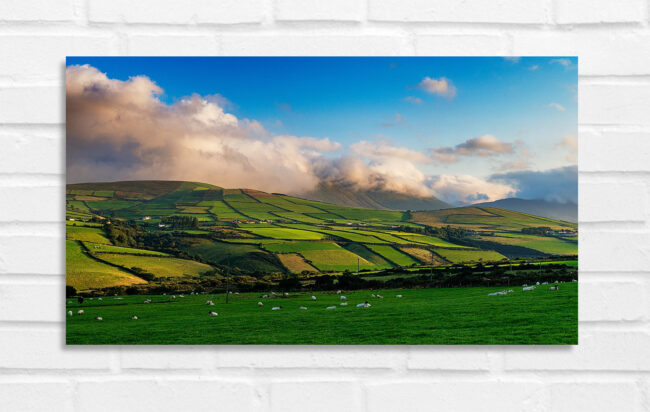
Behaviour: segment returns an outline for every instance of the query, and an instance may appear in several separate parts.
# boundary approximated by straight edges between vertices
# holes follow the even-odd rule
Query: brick
[[[628,221],[645,221],[647,206],[646,194],[647,190],[644,184],[637,182],[626,182],[619,179],[602,182],[581,182],[579,189],[579,216],[580,222]]]
[[[66,347],[64,339],[64,327],[59,330],[46,330],[10,329],[0,330],[0,368],[19,369],[37,369],[41,370],[54,369],[80,369],[89,370],[108,369],[110,365],[110,355],[112,350],[106,347],[89,348],[75,347]],[[63,311],[62,305],[54,310]]]
[[[611,232],[600,232],[588,231],[582,226],[579,232],[580,271],[640,271],[647,270],[647,265],[650,258],[650,235],[643,233]]]
[[[63,0],[54,2],[49,0],[3,0],[0,4],[0,19],[7,21],[69,21],[75,19],[74,8],[74,0]]]
[[[650,335],[644,332],[628,331],[588,331],[580,330],[579,345],[568,347],[561,346],[555,347],[544,346],[536,347],[519,346],[510,348],[504,353],[504,362],[506,370],[525,370],[529,371],[544,370],[591,371],[646,371],[650,369],[650,356],[648,356],[650,345]]]
[[[544,23],[548,21],[546,3],[541,1],[525,0],[501,0],[489,2],[478,0],[470,0],[462,2],[451,2],[443,0],[369,0],[369,19],[381,21],[412,22],[451,22],[474,23]]]
[[[438,382],[404,382],[400,380],[383,384],[368,384],[366,397],[369,410],[377,412],[403,410],[428,412],[433,410],[462,412],[463,411],[491,410],[495,408],[502,412],[512,411],[533,410],[540,407],[544,399],[541,384],[534,382],[516,382],[510,381],[488,382],[456,382],[450,381]]]
[[[415,49],[417,55],[428,56],[465,56],[469,55],[476,56],[485,56],[504,55],[508,54],[507,49],[507,41],[505,36],[497,35],[482,35],[484,34],[468,35],[463,34],[453,35],[427,34],[429,35],[417,35],[415,39]]]
[[[566,383],[556,383],[549,386],[549,409],[555,412],[596,411],[606,411],[623,410],[632,412],[644,410],[642,403],[641,394],[634,382],[570,382]]]
[[[579,286],[579,321],[633,321],[645,318],[647,313],[646,302],[646,288],[644,284],[636,282],[606,281],[584,281],[584,274],[581,278]]]
[[[424,346],[420,347],[416,346],[409,347],[409,353],[407,367],[411,369],[444,370],[489,370],[491,365],[490,357],[490,352],[483,349],[471,346],[441,346],[432,351],[430,347]]]
[[[27,274],[48,274],[61,275],[65,273],[65,244],[62,237],[28,236],[0,236],[0,273]],[[60,231],[63,233],[63,224]]]
[[[361,390],[357,382],[284,382],[272,384],[270,388],[270,397],[271,411],[293,412],[291,411],[302,412],[308,409],[310,412],[349,411],[358,411],[362,409],[362,397]]]
[[[604,131],[579,131],[579,165],[580,171],[594,171],[639,172],[650,171],[650,132]]]
[[[141,0],[135,3],[128,0],[118,0],[108,3],[102,0],[89,0],[89,21],[94,22],[109,22],[132,23],[171,24],[211,23],[220,24],[255,23],[263,21],[265,10],[265,3],[261,0],[224,0],[217,2],[209,0],[191,0],[187,2],[179,2],[168,0]]]
[[[650,40],[650,35],[644,32],[613,30],[596,31],[592,30],[578,30],[570,32],[536,31],[515,32],[512,37],[514,55],[523,55],[536,56],[540,55],[561,56],[579,56],[579,69],[581,75],[641,75],[650,73],[650,50],[645,46]]]
[[[618,84],[581,84],[579,86],[579,116],[581,124],[639,125],[650,125],[650,119],[647,115],[647,105],[650,98],[650,84],[641,83],[633,84],[624,83]]]
[[[54,80],[61,84],[65,84],[65,72],[66,56],[115,54],[117,50],[115,46],[116,41],[114,37],[109,35],[99,36],[77,35],[2,35],[0,39],[0,49],[12,56],[0,66],[0,76],[10,76],[14,79],[35,81]]]
[[[250,367],[259,368],[392,368],[405,363],[405,355],[403,350],[399,348],[388,348],[378,349],[366,347],[342,346],[330,346],[319,348],[316,353],[312,347],[306,346],[287,347],[283,346],[266,346],[262,347],[248,346],[230,346],[219,348],[217,352],[217,366],[224,368]]]
[[[646,19],[646,14],[643,0],[624,0],[616,2],[611,2],[607,0],[557,0],[554,2],[555,10],[556,22],[562,24],[603,23],[641,22]]]
[[[65,194],[62,187],[0,187],[0,222],[7,221],[46,222],[54,222],[63,220],[65,215],[64,207],[65,203]],[[42,199],[48,199],[48,207],[43,208]]]
[[[219,49],[219,45],[215,36],[193,35],[195,36],[179,35],[131,35],[127,40],[128,54],[136,56],[162,56],[166,55],[181,56],[197,56],[214,55],[218,54]]]
[[[71,412],[74,410],[72,400],[73,389],[71,384],[62,382],[2,382],[0,385],[0,399],[2,399],[2,409],[6,411],[19,411],[23,412],[50,411],[54,410],[65,412]]]
[[[213,358],[213,350],[208,350],[201,347],[150,347],[142,348],[125,346],[120,349],[120,363],[123,369],[152,369],[157,370],[180,369],[204,369],[212,367],[214,363]]]
[[[353,56],[360,55],[366,56],[381,55],[406,55],[411,53],[407,38],[397,36],[377,35],[334,35],[330,36],[308,35],[285,35],[228,34],[221,37],[221,55],[301,55],[310,56],[335,55],[344,56],[349,55]]]
[[[297,21],[312,21],[325,20],[348,21],[359,21],[364,18],[365,8],[365,2],[361,0],[333,0],[325,2],[318,0],[304,0],[300,1],[292,0],[275,0],[275,16],[276,20]]]
[[[16,285],[0,283],[0,321],[36,321],[59,322],[64,319],[64,312],[63,291],[64,281],[62,276],[60,284],[22,284]]]
[[[250,385],[243,383],[209,380],[198,378],[187,380],[130,380],[123,378],[114,381],[84,382],[78,383],[76,400],[80,410],[91,410],[97,412],[107,411],[128,410],[132,409],[134,405],[150,405],[144,409],[152,408],[160,412],[197,411],[211,411],[225,410],[248,411],[257,410],[255,395]]]
[[[62,87],[50,86],[31,86],[29,87],[17,87],[0,89],[0,123],[35,123],[48,124],[63,123],[65,118],[64,107],[64,98],[65,91]]]
[[[4,132],[0,129],[0,143],[3,147],[0,151],[0,173],[38,173],[45,174],[62,173],[65,168],[65,160],[63,139],[58,139],[45,136],[41,134],[31,132],[27,130],[21,133],[13,132]]]

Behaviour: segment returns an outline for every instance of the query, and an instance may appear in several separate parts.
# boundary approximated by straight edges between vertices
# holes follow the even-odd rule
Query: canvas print
[[[303,345],[578,344],[577,107],[578,59],[556,57],[68,57],[66,65],[66,340],[69,345],[152,344],[299,344]]]

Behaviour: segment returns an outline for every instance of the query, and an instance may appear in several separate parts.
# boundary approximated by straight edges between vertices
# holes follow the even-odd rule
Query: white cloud
[[[508,154],[513,153],[514,147],[512,144],[501,141],[493,135],[487,134],[479,137],[469,139],[464,142],[453,147],[440,147],[432,150],[432,156],[433,158],[442,163],[453,163],[459,161],[459,156],[466,156],[489,157],[502,154]]]
[[[375,160],[381,159],[396,158],[405,160],[416,163],[427,163],[431,161],[424,153],[404,147],[398,147],[383,143],[376,144],[368,141],[361,141],[351,145],[350,148],[353,152],[361,156]]]
[[[421,98],[412,96],[408,96],[404,98],[404,101],[417,105],[421,105],[423,102],[423,100]]]
[[[453,204],[465,204],[497,200],[508,197],[513,195],[515,191],[513,187],[507,184],[486,181],[477,177],[469,175],[440,175],[432,179],[429,185],[437,197],[444,201]]]
[[[426,77],[418,84],[418,88],[422,89],[428,93],[448,98],[452,98],[455,97],[457,91],[456,88],[450,80],[444,77],[437,79]]]
[[[557,109],[555,110],[561,111],[565,111],[565,107],[558,103],[552,102],[548,104],[547,107]]]
[[[549,64],[557,64],[562,66],[568,69],[572,67],[573,67],[573,65],[570,59],[564,58],[561,58],[557,59],[551,59],[549,62]]]
[[[559,145],[565,148],[568,152],[566,159],[568,162],[575,163],[577,162],[578,146],[578,140],[576,135],[571,134],[567,135],[560,141]]]

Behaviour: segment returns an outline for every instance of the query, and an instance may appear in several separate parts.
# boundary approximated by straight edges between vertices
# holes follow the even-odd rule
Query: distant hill
[[[358,190],[355,188],[343,185],[322,183],[314,190],[301,196],[308,199],[344,206],[391,210],[436,210],[452,207],[434,196],[422,198],[393,191],[379,190]]]
[[[490,202],[486,202],[473,205],[474,206],[482,206],[495,207],[508,210],[521,212],[549,218],[554,219],[577,223],[578,217],[578,211],[577,204],[573,203],[564,203],[547,201],[542,199],[533,199],[533,200],[514,198],[508,198]]]

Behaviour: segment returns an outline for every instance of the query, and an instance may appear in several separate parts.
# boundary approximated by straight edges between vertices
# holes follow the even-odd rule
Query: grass
[[[246,228],[245,230],[256,235],[269,238],[278,239],[303,240],[319,240],[324,238],[324,235],[320,233],[296,229],[286,228],[278,228],[273,227],[269,228]]]
[[[408,266],[419,263],[408,255],[400,251],[389,245],[367,245],[368,248],[375,252],[394,263],[400,266]]]
[[[96,300],[83,302],[84,315],[67,317],[67,344],[354,344],[518,344],[578,344],[577,283],[561,284],[557,293],[544,288],[523,292],[520,287],[514,287],[515,292],[504,296],[487,296],[487,294],[504,288],[468,288],[356,291],[344,292],[350,303],[347,307],[338,306],[339,295],[316,292],[317,301],[310,300],[311,293],[293,294],[288,298],[260,299],[260,294],[245,293],[231,296],[226,306],[223,295],[191,295],[173,300],[168,296],[126,296],[121,301],[107,296],[102,302]],[[372,306],[368,308],[356,308],[355,304],[369,300]],[[80,305],[70,299],[67,309],[76,311]],[[371,292],[386,296],[382,300],[370,298]],[[206,299],[214,300],[215,306],[205,306]],[[208,317],[208,310],[219,313],[218,317]],[[271,311],[271,306],[283,306],[281,311]],[[328,305],[338,305],[336,310],[324,310]],[[147,297],[153,299],[153,304],[142,304]],[[264,301],[264,307],[256,306],[259,299]],[[105,320],[98,322],[93,319],[99,315]],[[138,315],[138,321],[131,320],[132,315]],[[404,298],[396,299],[395,294],[402,294]],[[309,309],[298,310],[301,305]]]
[[[504,256],[494,251],[484,250],[473,250],[451,249],[443,249],[439,248],[434,251],[447,260],[453,263],[473,262],[481,260],[484,261],[497,261],[505,258]]]
[[[84,242],[84,244],[88,250],[92,253],[113,253],[146,255],[159,256],[169,256],[168,254],[161,252],[151,250],[122,247],[104,244],[93,243],[89,242]]]
[[[291,242],[275,243],[265,244],[264,247],[265,249],[276,253],[301,252],[311,250],[337,250],[341,247],[332,242],[310,242],[304,241],[302,242]]]
[[[298,274],[304,271],[317,272],[318,270],[311,265],[306,262],[303,257],[295,253],[284,253],[277,256],[284,266],[292,273],[296,273]]]
[[[578,253],[578,246],[577,242],[553,237],[537,236],[518,233],[497,233],[493,236],[482,236],[480,240],[484,240],[497,243],[524,247],[540,251],[544,253],[563,255],[573,255]]]
[[[359,260],[359,269],[373,269],[377,267],[374,264],[343,248],[327,250],[307,250],[300,253],[306,260],[310,261],[312,265],[323,271],[343,271],[347,269],[352,270],[357,270],[357,263]]]
[[[421,243],[430,245],[434,246],[450,248],[467,248],[466,246],[458,245],[442,239],[435,237],[417,234],[411,234],[400,232],[391,232],[410,241],[412,243]]]
[[[99,258],[110,263],[127,268],[137,267],[142,269],[146,272],[152,273],[157,277],[173,277],[189,275],[190,276],[197,276],[201,273],[211,270],[211,266],[196,261],[166,257],[156,256],[137,256],[125,254],[105,253],[100,253]]]
[[[66,240],[74,240],[87,242],[98,243],[110,244],[111,242],[105,236],[104,231],[100,228],[87,227],[79,226],[71,226],[67,225],[66,228]]]
[[[366,246],[361,244],[355,243],[351,243],[344,245],[344,248],[357,255],[369,262],[373,263],[377,269],[385,269],[394,267],[394,265],[389,262],[380,255],[371,250]]]
[[[75,241],[68,240],[66,243],[66,284],[74,287],[78,290],[83,290],[94,289],[113,286],[130,285],[140,283],[147,283],[144,280],[118,268],[102,263],[88,256],[84,253],[80,244]]]
[[[190,240],[188,244],[184,247],[185,251],[194,256],[199,255],[205,260],[219,264],[225,264],[229,261],[232,266],[237,267],[243,270],[254,272],[281,272],[282,269],[275,257],[268,253],[263,251],[255,245],[247,244],[229,243],[212,241],[205,239],[196,238]]]

